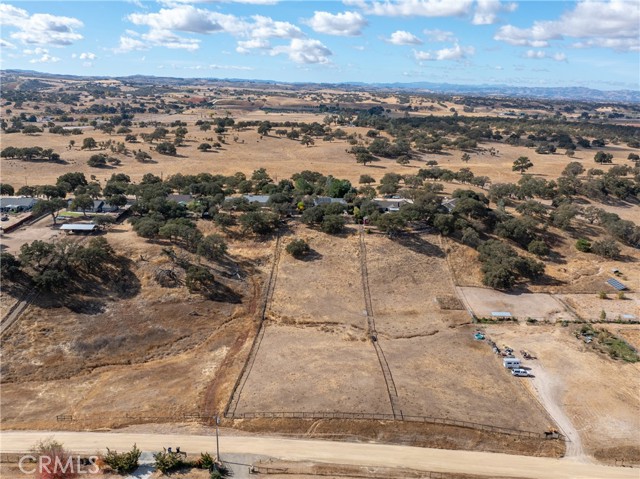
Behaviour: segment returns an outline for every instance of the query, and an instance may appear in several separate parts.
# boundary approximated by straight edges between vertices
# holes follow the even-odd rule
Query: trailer
[[[521,367],[521,363],[519,359],[514,357],[508,357],[503,359],[503,363],[504,367],[510,369],[519,368]]]

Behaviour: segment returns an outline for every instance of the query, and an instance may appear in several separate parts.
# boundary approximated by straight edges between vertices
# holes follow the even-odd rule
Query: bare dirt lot
[[[575,319],[554,296],[544,293],[515,293],[511,294],[485,288],[462,287],[462,291],[466,300],[477,317],[484,318],[490,318],[493,312],[510,312],[512,316],[521,320],[529,318],[554,322],[561,320],[570,320]]]
[[[433,333],[449,326],[469,322],[470,317],[460,302],[452,306],[459,309],[446,309],[448,300],[456,295],[446,261],[444,251],[440,248],[438,235],[424,233],[407,235],[392,239],[380,234],[365,234],[369,278],[376,328],[380,333],[395,339]]]
[[[640,317],[640,296],[636,293],[624,292],[624,299],[618,298],[618,293],[613,293],[613,288],[607,285],[603,285],[603,291],[608,292],[607,299],[600,299],[598,295],[593,294],[587,295],[568,294],[557,296],[573,308],[580,318],[591,321],[610,320],[638,320]],[[602,316],[602,311],[604,311],[604,319]]]
[[[266,328],[255,363],[240,396],[237,412],[268,412],[277,411],[300,412],[353,412],[390,414],[389,400],[374,350],[369,343],[355,336],[347,329],[337,326],[332,332],[311,326],[304,328],[269,324]]]
[[[525,362],[535,376],[538,368],[543,368],[550,384],[550,396],[568,417],[579,434],[585,453],[594,456],[599,460],[640,462],[640,440],[638,433],[640,426],[640,397],[638,393],[640,386],[640,366],[613,360],[609,357],[595,351],[572,334],[572,327],[549,326],[541,325],[531,326],[523,325],[493,325],[485,327],[487,334],[499,344],[507,344],[517,352],[522,348],[537,356],[537,360]],[[611,325],[610,329],[615,333],[619,325]],[[528,378],[517,378],[527,385]]]
[[[364,304],[360,273],[358,238],[355,228],[349,228],[343,236],[332,236],[301,226],[293,226],[292,234],[283,238],[283,250],[294,237],[305,238],[313,251],[305,261],[298,260],[283,251],[278,266],[275,292],[269,310],[268,317],[274,321],[284,324],[348,325],[361,329],[365,327]]]
[[[513,381],[488,348],[473,341],[473,327],[455,327],[470,321],[467,311],[462,309],[441,309],[436,298],[456,296],[436,235],[420,234],[393,239],[380,235],[365,235],[367,266],[379,345],[386,356],[397,390],[401,409],[404,415],[420,415],[476,422],[517,429],[543,431],[550,421],[529,393]],[[297,324],[297,328],[280,325],[282,305],[295,300],[289,291],[302,291],[303,317],[324,317],[329,313],[348,318],[350,311],[364,323],[365,318],[357,312],[363,308],[362,284],[358,282],[356,237],[322,239],[322,234],[298,226],[298,236],[311,238],[311,246],[320,245],[312,272],[325,281],[309,278],[305,266],[309,264],[283,255],[278,267],[273,306],[268,314],[269,322],[247,381],[243,387],[236,412],[337,412],[390,413],[389,398],[375,351],[366,337],[348,321]],[[306,300],[307,287],[314,295],[318,289],[332,290],[330,273],[344,272],[349,267],[349,278],[356,284],[327,301]],[[346,247],[347,253],[334,260]]]
[[[523,430],[542,431],[548,426],[549,418],[534,399],[502,365],[500,358],[496,357],[487,345],[473,339],[474,327],[464,326],[454,329],[448,329],[429,336],[383,342],[383,347],[393,373],[404,413],[411,415],[421,415],[461,420]]]
[[[228,295],[226,300],[209,300],[188,292],[185,287],[162,288],[153,280],[157,267],[170,267],[168,256],[161,254],[162,244],[152,245],[132,233],[130,225],[117,225],[106,237],[112,246],[132,260],[130,285],[134,278],[140,289],[129,298],[107,295],[62,298],[40,295],[3,338],[2,359],[2,427],[55,427],[57,414],[71,414],[80,418],[89,418],[87,424],[96,425],[119,424],[125,415],[172,416],[201,411],[207,390],[238,335],[245,329],[255,307],[254,295],[259,294],[248,279],[224,279]],[[229,249],[240,261],[255,260],[259,266],[261,255],[269,255],[269,243],[262,245],[250,241]],[[250,254],[242,260],[242,254]]]

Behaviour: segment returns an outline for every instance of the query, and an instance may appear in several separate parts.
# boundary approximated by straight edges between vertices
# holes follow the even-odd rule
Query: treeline
[[[634,148],[640,147],[640,131],[637,127],[603,123],[571,122],[554,119],[542,119],[538,120],[519,118],[515,119],[495,117],[471,117],[458,115],[397,118],[391,118],[382,113],[369,111],[360,113],[354,121],[354,125],[385,131],[397,138],[404,138],[413,142],[432,143],[450,137],[462,137],[466,140],[475,141],[487,140],[498,141],[509,139],[509,143],[527,146],[537,146],[549,144],[564,148],[574,149],[580,139],[587,137],[625,143]],[[583,141],[579,146],[586,147]]]
[[[60,154],[54,152],[51,148],[44,149],[41,147],[36,146],[32,147],[26,147],[22,148],[16,147],[7,147],[0,151],[0,158],[17,159],[27,161],[32,161],[41,160],[57,162],[61,160]]]

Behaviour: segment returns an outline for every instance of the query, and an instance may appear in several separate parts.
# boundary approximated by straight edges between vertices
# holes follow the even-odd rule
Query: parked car
[[[9,216],[7,215],[3,215],[0,219],[2,221],[7,221],[9,220]]]
[[[511,370],[512,375],[520,377],[528,377],[529,375],[529,371],[525,369],[519,368],[515,368]]]

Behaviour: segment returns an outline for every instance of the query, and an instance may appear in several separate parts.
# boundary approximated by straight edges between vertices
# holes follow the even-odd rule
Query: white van
[[[511,369],[516,368],[520,368],[521,364],[519,359],[517,358],[504,358],[503,360],[503,364],[505,368]]]
[[[511,371],[512,375],[515,376],[524,377],[528,377],[529,375],[529,371],[525,369],[519,368],[513,368]]]

